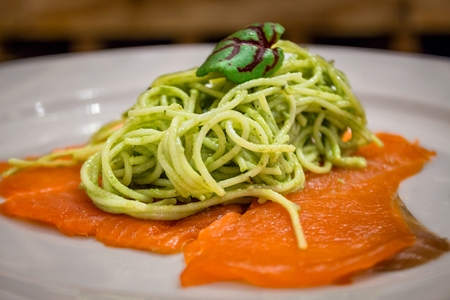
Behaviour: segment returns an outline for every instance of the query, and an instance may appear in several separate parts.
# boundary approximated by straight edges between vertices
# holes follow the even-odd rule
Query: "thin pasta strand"
[[[82,185],[91,199],[100,209],[114,213],[123,213],[140,218],[171,220],[183,218],[214,205],[232,203],[249,203],[255,196],[260,202],[271,201],[279,203],[289,212],[299,247],[304,249],[307,244],[301,228],[299,216],[300,208],[285,198],[286,194],[300,189],[304,186],[305,172],[327,173],[335,165],[341,167],[364,167],[364,158],[347,155],[362,145],[379,141],[367,128],[365,113],[352,91],[345,75],[324,59],[293,43],[281,40],[274,46],[282,48],[287,55],[281,68],[269,77],[251,80],[238,85],[229,81],[219,73],[211,73],[204,77],[196,77],[196,69],[164,75],[156,79],[148,90],[140,94],[136,103],[120,121],[101,129],[82,150],[64,152],[61,156],[72,158],[64,161],[54,152],[35,161],[9,160],[14,167],[8,174],[28,166],[41,165],[62,165],[84,161],[81,171]],[[352,136],[349,141],[342,141],[343,134],[351,130]]]

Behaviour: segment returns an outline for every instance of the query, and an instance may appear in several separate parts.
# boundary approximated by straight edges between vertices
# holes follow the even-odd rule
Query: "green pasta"
[[[231,81],[219,72],[212,72],[198,78],[195,69],[161,76],[154,81],[150,88],[139,96],[135,105],[118,121],[107,125],[98,132],[86,147],[49,154],[35,161],[9,160],[15,167],[8,171],[7,175],[25,167],[39,165],[66,165],[84,162],[81,171],[82,186],[95,205],[106,212],[127,214],[139,218],[159,220],[174,220],[183,218],[215,205],[234,203],[248,203],[257,197],[260,203],[271,201],[279,203],[289,212],[299,248],[307,248],[299,218],[299,207],[284,196],[303,189],[306,171],[321,173],[329,172],[333,166],[353,168],[363,168],[366,164],[364,158],[351,155],[361,146],[372,142],[381,143],[367,128],[365,112],[352,91],[345,75],[326,60],[289,41],[280,40],[272,46],[283,49],[283,63],[268,77],[253,79],[239,84]],[[351,139],[345,142],[342,137],[351,130]]]
[[[157,79],[149,89],[140,95],[135,106],[129,111],[125,124],[108,138],[100,151],[85,162],[81,172],[81,178],[86,191],[96,205],[103,210],[114,213],[123,213],[140,218],[171,220],[180,219],[214,205],[236,202],[245,203],[256,197],[262,202],[270,200],[281,204],[290,213],[300,248],[306,248],[306,242],[302,234],[298,214],[299,207],[286,199],[283,195],[301,190],[305,179],[304,170],[319,173],[329,172],[332,166],[347,167],[365,167],[364,158],[348,156],[360,146],[377,140],[366,127],[366,119],[363,109],[351,90],[344,74],[334,68],[332,64],[291,42],[281,40],[276,45],[284,50],[286,57],[281,67],[271,77],[255,79],[239,84],[232,83],[219,73],[213,73],[203,77],[195,76],[195,69],[183,72],[165,75]],[[353,137],[344,143],[342,137],[350,129]]]
[[[5,177],[9,176],[25,168],[42,166],[43,167],[52,167],[73,166],[84,161],[97,152],[101,150],[105,141],[124,121],[123,117],[122,119],[116,120],[106,124],[93,135],[85,146],[81,147],[71,147],[69,148],[56,150],[48,154],[35,159],[25,159],[11,158],[7,161],[12,167],[10,168],[1,175]]]

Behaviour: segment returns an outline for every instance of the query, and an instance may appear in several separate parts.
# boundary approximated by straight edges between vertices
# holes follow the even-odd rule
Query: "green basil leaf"
[[[266,22],[268,23],[255,23],[231,35],[217,44],[213,52],[202,65],[197,69],[196,76],[201,77],[213,72],[220,72],[224,74],[227,79],[239,84],[250,80],[268,76],[279,68],[283,64],[284,54],[281,48],[271,48],[280,38],[285,29],[279,24]]]

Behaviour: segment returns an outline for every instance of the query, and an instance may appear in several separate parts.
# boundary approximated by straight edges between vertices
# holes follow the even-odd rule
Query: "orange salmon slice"
[[[415,238],[404,222],[399,207],[395,205],[396,191],[402,180],[418,172],[434,153],[395,135],[380,134],[379,137],[385,145],[381,148],[372,145],[362,148],[358,154],[367,158],[368,166],[363,169],[334,169],[329,175],[308,174],[304,190],[288,196],[290,200],[300,204],[300,218],[308,244],[307,250],[301,250],[297,246],[288,214],[279,204],[271,203],[260,205],[255,201],[244,215],[230,213],[201,231],[197,240],[187,245],[184,250],[184,255],[187,266],[181,275],[181,284],[185,287],[221,281],[240,281],[264,287],[281,288],[308,287],[329,284],[347,278],[353,274],[370,268],[400,251],[414,244]]]
[[[80,179],[80,165],[71,167],[41,167],[26,169],[5,178],[0,183],[0,195],[7,200],[0,205],[0,212],[11,217],[19,217],[42,222],[56,226],[58,230],[67,235],[93,236],[98,240],[109,246],[147,250],[159,253],[176,253],[181,251],[184,245],[196,239],[199,231],[228,212],[242,213],[242,207],[236,204],[213,207],[197,214],[178,221],[164,221],[144,220],[122,215],[116,215],[104,212],[97,208],[83,190],[79,189]]]
[[[237,204],[214,207],[179,221],[156,221],[136,219],[125,215],[114,215],[99,210],[80,187],[79,166],[59,168],[32,168],[23,170],[3,179],[0,183],[0,195],[7,200],[0,205],[0,211],[6,216],[30,219],[53,225],[66,235],[93,236],[108,246],[133,248],[161,253],[173,253],[184,251],[186,267],[181,276],[182,287],[227,280],[241,281],[265,287],[307,287],[345,281],[355,273],[368,269],[415,243],[415,236],[405,224],[399,208],[394,201],[399,183],[406,178],[418,172],[434,153],[395,135],[379,134],[385,145],[383,149],[372,145],[361,149],[358,154],[364,156],[369,163],[366,169],[335,169],[326,175],[308,174],[304,190],[287,197],[301,206],[300,218],[308,243],[307,250],[298,250],[288,214],[280,205],[271,202],[261,205],[254,201],[245,213],[243,207]],[[1,168],[6,169],[7,164],[2,163]]]

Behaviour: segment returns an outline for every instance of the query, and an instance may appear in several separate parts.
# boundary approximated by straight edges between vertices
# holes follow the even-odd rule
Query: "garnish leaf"
[[[284,54],[281,48],[271,48],[280,38],[284,31],[284,27],[279,24],[267,22],[265,23],[255,23],[231,35],[217,44],[213,52],[202,65],[197,69],[196,76],[201,77],[213,72],[220,72],[224,74],[227,79],[239,84],[250,80],[268,76],[279,68],[283,64]]]

